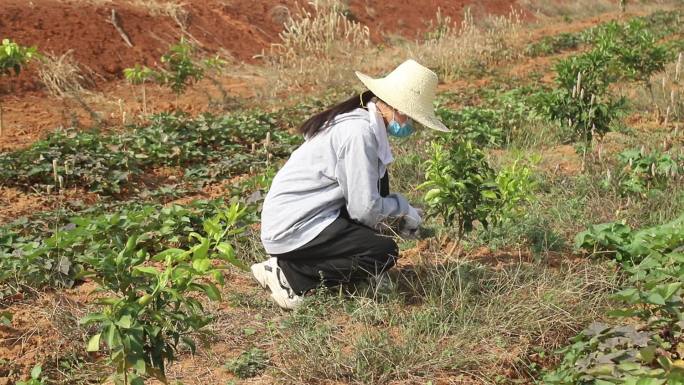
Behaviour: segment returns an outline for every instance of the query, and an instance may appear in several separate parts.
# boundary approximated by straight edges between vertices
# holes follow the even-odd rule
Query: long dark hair
[[[360,94],[357,94],[344,101],[337,104],[319,113],[314,115],[308,119],[297,130],[307,138],[311,138],[321,131],[328,127],[333,121],[336,116],[345,113],[352,111],[357,108],[361,107],[365,107],[368,102],[376,96],[370,91],[366,91]]]

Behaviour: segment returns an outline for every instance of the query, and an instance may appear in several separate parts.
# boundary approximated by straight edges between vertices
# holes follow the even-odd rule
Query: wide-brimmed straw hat
[[[427,127],[440,131],[447,132],[451,131],[435,116],[433,103],[435,97],[438,80],[437,76],[433,71],[410,59],[400,65],[385,77],[376,79],[357,71],[355,73],[362,83],[379,98],[397,110]]]

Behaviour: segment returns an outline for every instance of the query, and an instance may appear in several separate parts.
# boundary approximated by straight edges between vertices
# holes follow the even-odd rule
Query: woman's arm
[[[343,191],[348,212],[352,219],[370,227],[375,227],[379,223],[390,217],[399,217],[409,213],[410,206],[406,199],[399,194],[390,194],[386,197],[381,197],[378,188],[378,161],[376,138],[370,130],[358,129],[351,134],[338,152],[339,157],[336,172],[338,182]]]

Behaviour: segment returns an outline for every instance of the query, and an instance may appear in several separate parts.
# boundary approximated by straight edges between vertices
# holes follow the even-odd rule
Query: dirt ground
[[[231,69],[247,64],[259,64],[257,56],[277,41],[288,14],[296,11],[295,0],[198,0],[182,2],[182,6],[153,6],[145,4],[175,4],[167,0],[4,0],[0,13],[0,35],[10,38],[23,45],[37,47],[40,52],[57,57],[69,53],[85,80],[86,91],[79,97],[108,125],[119,124],[140,113],[140,90],[127,85],[123,79],[122,69],[139,64],[155,67],[163,53],[182,36],[190,40],[208,54],[218,53],[233,60]],[[96,122],[73,98],[58,98],[49,95],[39,79],[37,65],[31,65],[17,78],[0,78],[0,97],[4,107],[4,133],[0,138],[0,152],[27,146],[58,127],[91,126]],[[462,19],[465,7],[470,7],[474,15],[508,13],[516,1],[510,0],[469,1],[429,0],[417,7],[413,1],[372,2],[368,0],[349,1],[349,17],[368,25],[373,32],[372,39],[378,42],[393,34],[411,39],[418,38],[428,29],[438,10],[456,22]],[[206,99],[207,95],[191,91],[178,99],[167,90],[151,87],[148,91],[151,111],[157,112],[177,107],[193,113],[199,98]],[[222,88],[230,95],[253,96],[252,82],[264,81],[240,70],[236,76],[223,76],[220,80]],[[128,46],[115,28],[115,24],[123,30],[133,46]],[[212,89],[201,84],[198,89]],[[116,23],[111,23],[114,10]]]
[[[174,15],[156,14],[136,0],[2,0],[0,11],[0,35],[10,37],[23,45],[36,45],[41,51],[61,55],[73,49],[73,57],[91,78],[93,94],[85,96],[109,122],[131,123],[141,109],[138,99],[138,89],[127,85],[121,78],[122,69],[138,63],[154,66],[160,55],[183,34],[190,36],[206,51],[230,54],[236,63],[259,64],[255,56],[277,40],[287,9],[294,9],[294,0],[190,0]],[[0,326],[0,358],[11,357],[10,369],[0,367],[0,385],[9,369],[26,375],[38,358],[83,354],[82,330],[65,328],[87,312],[92,286],[87,283],[74,289],[41,295],[28,301],[17,300],[9,310],[15,315],[10,325]],[[68,127],[76,120],[85,126],[92,122],[86,113],[67,114],[75,102],[59,100],[48,95],[36,79],[36,72],[30,70],[11,82],[0,82],[0,96],[4,106],[5,133],[0,139],[0,151],[9,151],[27,146],[59,126]],[[516,2],[511,0],[487,0],[478,2],[458,0],[421,0],[420,6],[409,0],[386,1],[351,0],[348,7],[354,18],[370,26],[376,42],[394,33],[413,39],[425,32],[438,9],[454,20],[460,20],[466,7],[471,5],[474,13],[506,14]],[[196,356],[186,354],[169,369],[171,378],[195,379],[193,383],[224,383],[234,378],[218,364],[238,355],[231,347],[247,338],[240,331],[223,331],[218,337],[233,344],[214,344],[206,353]],[[97,196],[73,189],[60,196],[22,193],[18,190],[0,187],[0,224],[36,211],[60,207],[65,200],[81,199],[88,203],[97,201]],[[197,112],[197,98],[217,97],[193,90],[179,99],[159,87],[151,86],[148,90],[151,111],[158,112],[176,106],[190,112]],[[582,162],[571,146],[560,146],[545,153],[542,168],[560,173],[577,174]],[[496,266],[513,262],[528,262],[532,258],[528,251],[504,250],[495,253],[483,248],[466,257]],[[242,324],[263,331],[264,325],[245,309],[220,304],[222,317],[217,324]],[[233,96],[253,97],[250,85],[261,80],[251,75],[240,74],[220,80],[222,84]],[[520,76],[549,66],[551,58],[535,58],[512,65],[508,72]],[[615,16],[605,15],[595,19],[580,21],[538,32],[542,34],[575,31]],[[259,292],[257,285],[241,276],[231,276],[226,292]],[[110,22],[112,9],[116,10],[117,22],[134,44],[128,47]],[[414,249],[406,251],[406,263],[414,263],[428,244],[420,242]],[[205,198],[220,195],[225,191],[225,184],[208,187],[200,196]],[[479,85],[463,81],[439,86],[441,90],[456,90]],[[258,378],[248,383],[270,384],[273,378]],[[262,310],[270,317],[276,316],[275,309]],[[211,83],[202,83],[196,89],[211,88]],[[217,362],[209,371],[206,360]],[[182,203],[197,197],[192,196],[178,201]],[[107,95],[107,100],[98,100],[99,95]]]

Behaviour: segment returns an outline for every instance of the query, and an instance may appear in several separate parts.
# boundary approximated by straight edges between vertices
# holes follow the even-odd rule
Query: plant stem
[[[0,137],[4,136],[3,135],[3,106],[1,100],[0,102]]]
[[[144,83],[142,85],[142,91],[143,109],[143,113],[146,117],[147,115],[147,108],[146,91],[146,87]]]

